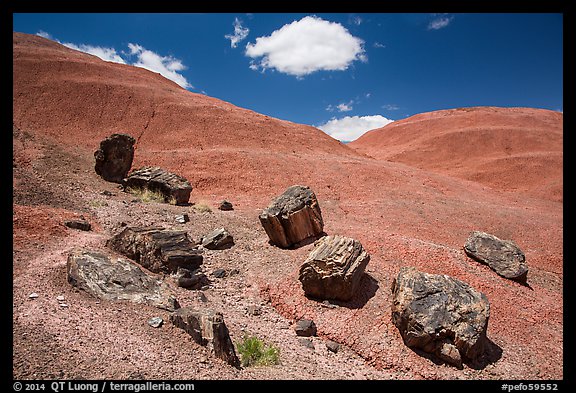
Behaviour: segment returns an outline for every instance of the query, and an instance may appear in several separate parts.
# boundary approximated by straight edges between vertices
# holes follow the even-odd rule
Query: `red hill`
[[[399,162],[420,168],[481,183],[500,190],[520,192],[554,200],[562,201],[563,179],[563,114],[556,111],[528,108],[474,107],[438,111],[420,114],[391,123],[384,127],[370,131],[349,145],[358,151],[378,159]]]

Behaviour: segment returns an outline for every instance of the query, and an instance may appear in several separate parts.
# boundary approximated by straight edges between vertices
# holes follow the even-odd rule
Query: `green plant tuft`
[[[157,191],[150,190],[146,188],[128,187],[125,191],[137,197],[143,201],[141,202],[147,202],[168,203],[175,206],[176,200],[173,196],[166,200],[165,196],[161,192]]]
[[[279,363],[280,349],[272,345],[266,345],[262,340],[255,336],[244,335],[242,341],[236,344],[236,346],[241,358],[241,363],[243,367],[256,366],[265,366],[274,365]]]
[[[205,202],[204,201],[200,201],[200,202],[194,204],[193,207],[197,212],[204,213],[208,213],[212,212],[212,210],[210,206]]]

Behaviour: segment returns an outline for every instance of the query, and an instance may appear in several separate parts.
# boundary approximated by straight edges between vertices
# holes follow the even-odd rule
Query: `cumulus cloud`
[[[332,137],[343,142],[347,142],[355,140],[368,131],[373,129],[382,127],[394,121],[379,115],[373,115],[371,116],[348,116],[338,119],[334,118],[323,124],[316,127],[323,131]]]
[[[245,54],[253,59],[262,58],[258,61],[252,60],[250,68],[255,69],[274,69],[280,72],[295,76],[300,77],[322,70],[331,71],[347,69],[353,61],[358,60],[363,61],[367,60],[363,47],[364,41],[351,35],[341,24],[324,20],[315,16],[308,16],[283,26],[270,35],[256,38],[256,42],[247,44]]]
[[[150,70],[151,71],[159,73],[166,78],[173,81],[185,89],[193,87],[179,71],[185,70],[186,68],[181,61],[171,56],[162,56],[139,45],[135,44],[129,43],[130,54],[137,56],[137,61],[132,64],[132,65]]]
[[[234,28],[234,33],[225,35],[225,38],[230,40],[232,48],[236,48],[239,42],[247,38],[247,37],[249,33],[249,29],[242,26],[242,21],[237,18],[235,18],[235,20],[233,24]]]
[[[61,44],[72,49],[76,50],[97,56],[103,60],[122,64],[126,64],[126,61],[118,54],[114,48],[95,46],[83,44],[78,45],[71,43],[63,43]]]
[[[180,60],[170,56],[162,56],[139,45],[128,43],[129,53],[121,52],[121,53],[130,57],[136,56],[136,61],[131,61],[126,59],[113,48],[103,47],[84,44],[64,43],[54,38],[48,33],[40,30],[36,35],[53,40],[69,48],[97,56],[103,60],[123,64],[127,64],[147,69],[151,71],[159,73],[166,78],[176,83],[186,89],[193,87],[179,71],[187,69]]]
[[[434,14],[434,19],[431,20],[428,25],[428,30],[438,30],[443,28],[449,25],[453,18],[453,16],[448,16],[448,14]]]

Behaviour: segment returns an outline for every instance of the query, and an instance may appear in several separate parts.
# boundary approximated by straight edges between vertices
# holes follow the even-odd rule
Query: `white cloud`
[[[332,137],[338,140],[347,142],[352,141],[358,138],[366,132],[373,129],[382,127],[394,121],[379,115],[373,115],[371,116],[347,116],[343,118],[337,119],[334,118],[323,124],[316,127],[323,131]]]
[[[428,30],[438,30],[443,28],[449,25],[453,18],[453,16],[449,16],[446,14],[437,14],[434,19],[431,20],[428,25]]]
[[[139,45],[135,44],[129,43],[130,54],[137,56],[137,61],[132,65],[150,70],[151,71],[159,73],[166,78],[173,81],[185,89],[193,87],[179,71],[185,70],[186,68],[181,61],[171,56],[162,56]]]
[[[187,69],[180,60],[170,56],[162,56],[141,46],[141,45],[129,43],[128,46],[130,53],[122,52],[123,54],[138,57],[135,62],[128,61],[124,58],[113,48],[95,46],[84,44],[64,43],[54,38],[48,33],[40,30],[36,35],[53,40],[69,48],[97,56],[103,60],[123,64],[127,64],[147,69],[151,71],[159,73],[166,78],[176,83],[186,89],[193,87],[179,71]]]
[[[48,33],[44,31],[41,30],[37,32],[36,35],[47,39],[51,39],[52,41],[52,36]]]
[[[326,107],[326,111],[335,112],[333,111],[338,110],[340,112],[345,112],[353,110],[353,108],[354,100],[350,100],[349,102],[345,103],[341,103],[337,105],[333,105],[331,104]]]
[[[378,48],[384,48],[387,46],[377,41],[375,43],[374,41],[373,47]]]
[[[388,110],[393,111],[398,110],[400,109],[398,105],[394,104],[385,104],[387,105],[383,105],[382,108]]]
[[[345,112],[350,111],[353,109],[352,102],[348,102],[350,103],[342,103],[338,105],[337,104],[337,109],[341,112]]]
[[[263,57],[260,61],[253,60],[250,68],[274,69],[280,72],[299,77],[321,70],[333,71],[338,70],[346,70],[354,60],[367,61],[363,46],[364,41],[351,35],[341,24],[327,21],[315,16],[308,16],[288,24],[275,31],[269,36],[258,37],[255,43],[247,44],[245,54],[253,59]]]
[[[71,43],[63,43],[61,44],[72,49],[76,50],[97,56],[103,60],[122,64],[126,64],[126,61],[118,54],[114,48],[101,47],[83,44],[78,45]]]
[[[361,23],[362,25],[363,19],[359,16],[355,15],[351,15],[349,18],[349,23],[359,26]]]
[[[249,33],[249,29],[242,26],[242,21],[237,18],[235,18],[235,20],[233,24],[234,26],[234,33],[225,35],[225,38],[230,40],[232,48],[236,48],[239,42],[243,40],[247,37]]]

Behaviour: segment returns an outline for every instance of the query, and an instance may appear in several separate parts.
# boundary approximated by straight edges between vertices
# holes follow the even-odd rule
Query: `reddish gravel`
[[[270,118],[216,99],[189,92],[147,70],[105,62],[38,37],[14,33],[13,175],[14,199],[13,377],[20,378],[275,379],[563,379],[563,286],[562,115],[535,109],[477,108],[434,112],[399,121],[369,134],[347,147],[314,128]],[[119,303],[99,302],[65,283],[66,254],[76,246],[102,247],[106,239],[118,231],[122,221],[132,225],[174,225],[174,216],[183,212],[191,214],[191,222],[183,225],[195,239],[222,225],[236,238],[236,245],[227,251],[206,251],[206,273],[218,268],[239,268],[240,274],[213,280],[214,287],[206,291],[210,306],[221,308],[234,340],[247,330],[281,346],[282,365],[235,370],[214,358],[169,323],[157,330],[146,326],[148,317],[168,314],[150,307]],[[431,273],[449,274],[486,293],[492,307],[487,334],[492,343],[480,367],[460,370],[433,361],[407,348],[391,321],[391,284],[400,267],[410,265]],[[270,245],[257,217],[273,197],[292,184],[309,185],[317,193],[328,234],[341,234],[359,239],[372,257],[357,298],[331,308],[306,298],[297,279],[298,269],[314,245],[284,251]],[[194,187],[190,201],[211,204],[213,213],[199,213],[192,207],[136,202],[114,184],[103,181],[93,172],[93,153],[102,139],[114,132],[125,132],[137,138],[134,166],[158,165],[189,178]],[[505,279],[465,256],[462,246],[472,230],[481,230],[516,242],[526,254],[529,270],[527,287]],[[318,330],[314,351],[299,345],[290,323],[303,317],[315,320]],[[63,227],[63,220],[81,215],[89,219],[96,229],[86,233]],[[200,304],[193,293],[174,287],[181,304]],[[224,213],[214,208],[221,199],[231,200],[236,210]],[[342,343],[343,349],[335,355],[325,349],[326,338]],[[247,316],[245,308],[258,303],[264,312],[259,316]],[[62,310],[54,298],[63,293],[71,306]],[[403,132],[388,136],[390,125]],[[31,291],[41,294],[37,300],[27,299]],[[102,348],[106,348],[107,362],[100,362]],[[525,157],[533,164],[519,165]]]

